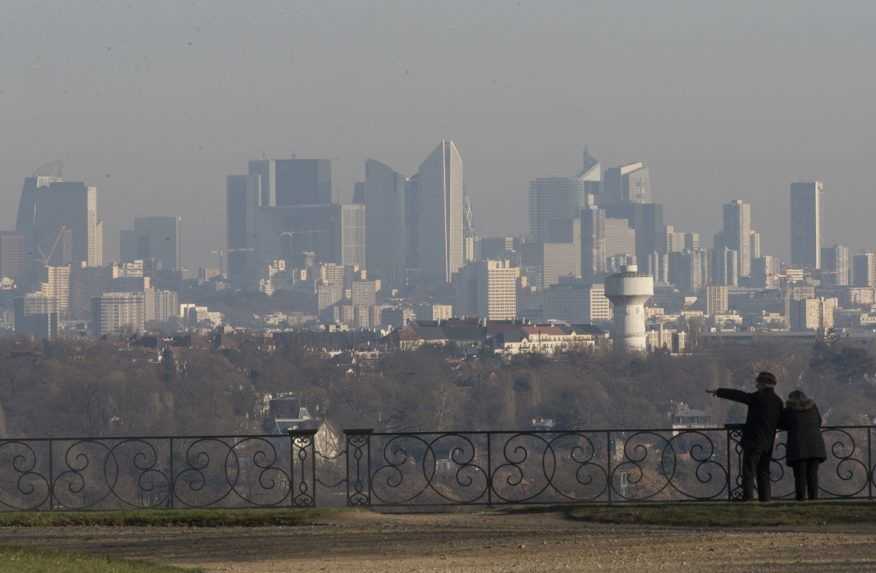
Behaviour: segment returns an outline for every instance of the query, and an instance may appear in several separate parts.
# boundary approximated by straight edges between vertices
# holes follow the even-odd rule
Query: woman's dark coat
[[[780,428],[787,431],[786,462],[789,466],[800,460],[816,459],[822,462],[826,460],[826,450],[824,440],[821,433],[821,415],[813,400],[794,401],[788,400],[782,414]]]

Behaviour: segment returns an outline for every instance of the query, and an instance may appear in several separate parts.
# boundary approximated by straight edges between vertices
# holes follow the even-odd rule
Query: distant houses
[[[608,333],[594,325],[571,325],[559,323],[535,324],[518,321],[487,321],[471,319],[452,319],[443,321],[422,321],[412,322],[391,334],[393,341],[401,351],[410,351],[425,347],[447,347],[452,345],[464,353],[488,350],[503,356],[530,354],[552,355],[563,352],[592,350],[606,346],[609,340]]]

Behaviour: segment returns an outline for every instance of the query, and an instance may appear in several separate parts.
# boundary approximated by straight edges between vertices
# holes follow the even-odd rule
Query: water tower
[[[646,324],[644,304],[654,293],[653,279],[650,275],[640,274],[636,265],[627,265],[621,272],[608,276],[605,280],[605,295],[613,303],[614,322],[612,336],[613,342],[616,349],[634,352],[644,352],[646,348]]]

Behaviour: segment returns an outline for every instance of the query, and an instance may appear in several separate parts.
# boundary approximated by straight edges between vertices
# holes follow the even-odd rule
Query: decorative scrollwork
[[[581,432],[565,432],[549,433],[522,432],[508,435],[497,434],[502,445],[499,462],[492,474],[493,499],[507,503],[538,503],[542,501],[552,503],[596,501],[607,492],[608,476],[605,453],[596,446],[592,436]]]
[[[485,466],[480,463],[485,454],[483,445],[476,445],[469,434],[455,433],[431,434],[375,434],[372,439],[385,440],[382,450],[382,458],[370,475],[371,495],[378,503],[387,505],[436,504],[466,504],[483,503],[486,499],[490,481]]]
[[[7,510],[33,510],[51,505],[51,478],[48,465],[40,460],[47,461],[50,453],[40,456],[39,450],[44,449],[49,450],[49,441],[32,442],[25,440],[0,440],[0,506]]]
[[[278,449],[272,441],[277,438],[262,436],[241,437],[212,437],[189,440],[183,451],[182,458],[175,463],[176,470],[173,495],[176,502],[188,507],[275,507],[284,504],[290,494],[291,476],[281,463]]]
[[[354,506],[473,505],[741,499],[741,427],[717,429],[395,433],[373,433],[369,430],[347,430],[345,440],[318,441],[316,431],[294,431],[288,436],[220,436],[145,438],[18,439],[0,440],[0,510],[72,510],[171,507],[303,507],[338,504]],[[876,483],[871,426],[823,428],[828,455],[820,474],[820,492],[824,498],[872,499]],[[771,473],[776,498],[793,496],[792,473],[786,467],[785,435],[780,433],[772,456]]]
[[[871,471],[866,461],[867,452],[863,452],[856,442],[855,435],[859,438],[863,444],[867,445],[867,434],[872,428],[825,428],[822,433],[826,443],[828,456],[823,465],[833,470],[826,472],[822,469],[819,489],[821,493],[834,498],[847,498],[860,497],[868,493]]]

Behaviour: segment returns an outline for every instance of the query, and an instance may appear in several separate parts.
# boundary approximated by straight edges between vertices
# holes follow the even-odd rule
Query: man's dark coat
[[[735,389],[723,388],[718,389],[716,395],[717,397],[746,404],[748,408],[746,421],[743,430],[741,445],[743,449],[772,453],[776,431],[781,419],[783,407],[782,400],[777,396],[772,387],[768,387],[750,393]]]

